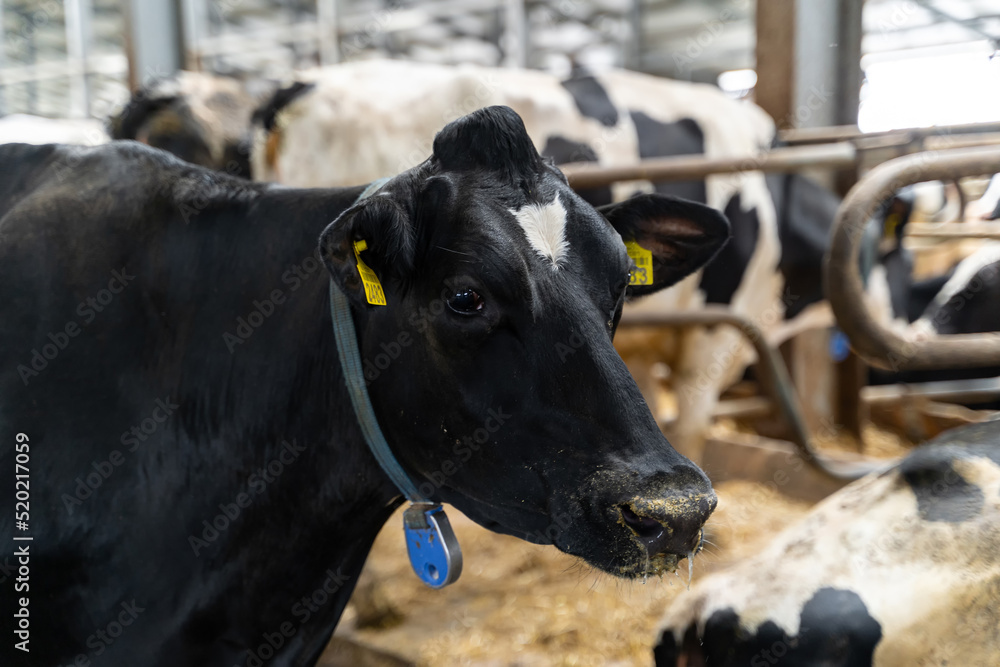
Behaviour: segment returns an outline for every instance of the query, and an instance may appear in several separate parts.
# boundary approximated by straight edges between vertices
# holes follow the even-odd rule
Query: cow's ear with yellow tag
[[[665,195],[637,195],[622,202],[602,207],[598,209],[621,236],[633,265],[628,291],[628,296],[642,296],[670,286],[707,264],[730,238],[730,224],[722,213],[702,204]]]
[[[412,269],[414,244],[411,238],[412,228],[407,215],[391,196],[373,195],[362,200],[347,210],[324,230],[320,238],[320,254],[328,270],[341,289],[356,306],[377,307],[387,305],[391,300],[391,284],[397,284]]]

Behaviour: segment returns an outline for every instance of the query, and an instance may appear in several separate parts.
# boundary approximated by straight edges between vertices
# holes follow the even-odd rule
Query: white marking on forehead
[[[510,209],[525,233],[530,243],[539,256],[552,262],[554,271],[558,269],[560,260],[565,256],[568,250],[568,243],[565,237],[566,217],[566,212],[557,194],[554,200],[548,204],[529,204],[518,210]]]

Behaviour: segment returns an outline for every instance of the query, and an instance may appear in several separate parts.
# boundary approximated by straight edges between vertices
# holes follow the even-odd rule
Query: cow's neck
[[[236,549],[244,561],[242,580],[216,566],[212,573],[224,595],[238,588],[247,608],[235,625],[248,634],[240,639],[251,644],[288,621],[296,628],[296,641],[285,649],[300,655],[318,655],[346,605],[376,534],[401,501],[400,494],[384,474],[364,442],[342,377],[330,318],[327,271],[322,266],[311,272],[302,266],[308,257],[314,257],[318,236],[327,223],[353,202],[356,193],[330,200],[302,201],[312,195],[299,191],[295,208],[309,211],[307,224],[294,232],[285,226],[280,241],[271,236],[266,250],[273,259],[262,262],[250,284],[241,288],[246,295],[270,295],[276,275],[286,275],[285,267],[299,266],[282,288],[286,299],[244,343],[236,344],[224,379],[217,377],[229,394],[230,412],[219,408],[217,399],[192,385],[184,409],[211,409],[201,401],[215,401],[216,434],[237,440],[243,454],[243,472],[238,485],[215,495],[208,512],[219,502],[232,503],[237,493],[250,491],[247,474],[259,473],[282,460],[281,473],[270,478],[241,523],[247,531],[229,531],[227,548]],[[285,192],[276,192],[279,201],[258,203],[265,216],[271,203],[280,212]],[[217,306],[225,313],[233,313],[223,294]],[[302,600],[312,597],[314,609]]]

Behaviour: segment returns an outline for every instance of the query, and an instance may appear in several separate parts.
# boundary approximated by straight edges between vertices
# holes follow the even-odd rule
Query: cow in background
[[[869,223],[861,251],[861,270],[871,311],[883,325],[900,330],[912,327],[911,334],[936,335],[970,334],[1000,331],[1000,264],[1000,243],[975,239],[964,239],[944,255],[962,259],[940,274],[917,278],[915,253],[902,241],[906,227],[912,219],[937,219],[940,215],[928,215],[928,208],[919,201],[927,190],[906,186],[885,203]],[[873,384],[912,383],[973,379],[998,376],[1000,368],[991,367],[905,371],[888,371],[871,367],[868,380]],[[996,408],[1000,403],[977,400],[966,405],[982,408]],[[968,205],[973,215],[979,201]],[[939,184],[921,184],[941,188]]]
[[[637,154],[636,136],[627,116],[611,126],[578,112],[573,96],[555,77],[538,71],[491,68],[467,65],[455,67],[400,61],[359,61],[300,73],[295,83],[279,91],[256,112],[252,160],[254,178],[296,187],[321,187],[355,185],[400,172],[421,162],[436,131],[462,114],[496,103],[511,107],[521,116],[538,151],[558,163],[589,160],[611,165],[630,164]],[[596,206],[611,202],[610,192],[602,192],[587,200]],[[622,189],[620,199],[629,191]]]
[[[188,71],[183,71],[171,76],[154,81],[133,95],[130,101],[108,121],[112,139],[132,139],[169,152],[186,161],[247,179],[251,177],[250,160],[251,118],[254,110],[272,93],[275,85],[265,81],[245,82],[235,78]]]
[[[589,161],[609,166],[634,163],[639,158],[703,153],[710,157],[746,157],[749,171],[684,183],[628,182],[580,193],[594,205],[622,199],[640,191],[671,194],[704,203],[724,212],[733,222],[734,238],[710,266],[675,287],[628,308],[674,311],[722,302],[768,331],[776,343],[786,338],[804,321],[818,317],[823,324],[831,320],[819,309],[808,307],[821,299],[820,265],[839,198],[798,175],[765,176],[751,167],[775,141],[775,124],[759,107],[727,98],[718,88],[621,71],[561,81],[541,72],[463,66],[458,68],[396,61],[365,61],[305,73],[296,84],[280,92],[256,114],[253,166],[254,177],[294,186],[348,185],[386,176],[417,163],[435,131],[456,116],[489,104],[505,104],[519,112],[538,151],[558,163]],[[672,439],[680,450],[697,461],[702,439],[720,392],[741,376],[754,353],[736,332],[719,326],[712,330],[692,330],[679,337],[656,331],[622,331],[616,344],[654,409],[659,383],[650,370],[655,362],[668,362],[681,406]]]
[[[870,666],[961,665],[965,667],[995,667],[1000,657],[1000,420],[947,431],[886,472],[871,474],[827,498],[799,523],[785,530],[757,555],[703,579],[672,602],[663,619],[655,657],[656,667]]]

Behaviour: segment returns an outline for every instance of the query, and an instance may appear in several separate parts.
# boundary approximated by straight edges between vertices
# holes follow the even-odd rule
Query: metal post
[[[630,31],[631,33],[625,48],[625,68],[638,71],[642,71],[643,37],[642,25],[643,11],[643,3],[635,0],[627,11],[627,15]]]
[[[6,106],[6,86],[2,83],[0,83],[0,117],[8,113]],[[2,71],[5,66],[5,44],[0,44],[0,71]],[[0,0],[0,31],[5,24],[4,21],[4,5],[3,0]]]
[[[337,4],[337,0],[317,0],[318,45],[319,61],[322,66],[334,64],[340,61],[339,34]]]
[[[154,79],[172,74],[183,66],[183,59],[179,17],[177,15],[175,3],[170,0],[128,0],[128,33],[130,49],[129,64],[130,68],[129,77],[130,86],[135,90]]]
[[[858,115],[860,77],[862,0],[797,0],[794,87],[794,124],[797,128],[856,124]]]
[[[504,0],[505,24],[505,29],[502,35],[503,66],[513,68],[524,68],[526,60],[526,28],[525,21],[524,0]]]
[[[90,42],[89,18],[92,10],[90,0],[64,0],[64,21],[67,56],[67,69],[69,84],[69,117],[81,118],[89,116],[90,106],[88,78],[88,53]]]
[[[186,69],[198,71],[202,70],[201,53],[201,43],[208,24],[208,14],[205,0],[181,0],[182,20],[182,56],[181,61]]]
[[[761,0],[757,2],[756,15],[757,40],[756,45],[756,69],[758,77],[755,92],[755,102],[773,117],[780,128],[790,125],[794,107],[796,0]]]

